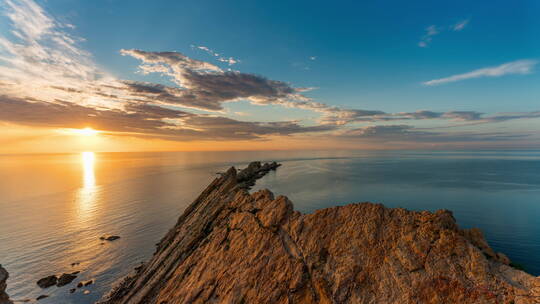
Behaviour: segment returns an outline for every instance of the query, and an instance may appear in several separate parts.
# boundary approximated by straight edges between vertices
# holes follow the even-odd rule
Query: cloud
[[[222,70],[214,64],[190,58],[178,52],[147,52],[136,50],[123,50],[122,53],[142,60],[141,71],[145,73],[161,73],[170,77],[177,86],[117,79],[97,67],[90,54],[81,49],[77,43],[82,40],[64,31],[73,27],[59,23],[34,2],[27,0],[6,0],[5,13],[13,37],[0,36],[0,121],[24,125],[66,128],[79,128],[89,125],[102,131],[150,136],[168,137],[176,140],[239,139],[257,139],[269,135],[285,135],[332,130],[334,126],[302,126],[298,121],[264,122],[244,122],[214,115],[196,114],[172,108],[170,106],[224,113],[222,103],[244,98],[260,104],[293,102],[289,99],[308,100],[300,94],[306,89],[294,88],[285,82],[272,80],[256,75]]]
[[[510,141],[529,138],[533,134],[510,134],[498,132],[438,132],[426,131],[407,125],[376,125],[358,128],[345,131],[339,135],[340,138],[353,139],[376,142],[384,142],[401,143],[405,142],[414,143],[454,143],[471,142],[475,143],[484,142]]]
[[[460,31],[464,29],[468,24],[470,20],[469,19],[465,19],[465,20],[460,21],[450,27],[454,31]]]
[[[422,36],[421,40],[418,44],[419,47],[427,47],[430,42],[432,41],[433,37],[434,36],[438,35],[440,33],[438,28],[434,25],[430,25],[425,29],[426,33]]]
[[[135,49],[120,50],[121,55],[132,57],[140,61],[139,69],[142,74],[159,73],[172,81],[173,85],[123,79],[112,76],[94,63],[91,55],[78,45],[83,40],[68,33],[72,26],[60,23],[46,13],[41,7],[29,0],[6,0],[4,8],[10,27],[0,38],[0,121],[23,125],[58,128],[79,128],[90,126],[105,133],[176,140],[219,140],[264,139],[270,136],[285,136],[326,131],[325,136],[354,136],[364,138],[391,138],[390,133],[400,139],[429,138],[435,132],[399,127],[360,128],[346,129],[354,124],[389,121],[416,121],[434,119],[459,122],[450,127],[476,124],[495,123],[517,119],[530,119],[540,117],[540,112],[487,114],[471,111],[453,111],[441,112],[425,110],[410,112],[389,113],[374,109],[347,109],[315,101],[304,94],[313,88],[298,88],[286,82],[254,74],[225,70],[212,63],[192,58],[178,52],[153,52]],[[228,117],[223,103],[245,100],[256,105],[275,105],[312,111],[321,115],[315,125],[293,120],[267,122],[255,121],[241,121]],[[518,73],[530,72],[534,64],[529,62],[530,67],[507,67],[502,70],[514,69]],[[225,57],[201,45],[200,50],[208,52],[218,60]],[[427,30],[428,38],[437,35],[437,27]],[[444,138],[443,134],[436,134],[437,138]]]
[[[295,121],[267,122],[246,122],[218,116],[195,114],[148,104],[130,104],[121,109],[99,109],[87,107],[64,101],[53,103],[36,100],[31,101],[5,96],[0,96],[0,121],[33,126],[68,128],[82,128],[88,126],[111,133],[123,133],[129,135],[177,140],[222,140],[259,139],[269,135],[289,135],[301,133],[329,131],[336,129],[331,126],[301,126]]]
[[[443,26],[431,25],[425,28],[425,34],[423,35],[418,43],[418,47],[424,48],[428,47],[432,41],[434,36],[436,36],[442,33],[447,31],[451,31],[458,32],[463,30],[469,23],[470,19],[466,19],[458,22],[450,26]]]
[[[230,66],[231,66],[240,62],[241,61],[232,57],[224,57],[220,55],[220,54],[205,46],[197,46],[193,45],[190,47],[201,50],[211,55],[212,56],[217,57],[216,59],[221,62],[229,63],[227,64]]]
[[[438,112],[426,110],[421,110],[413,112],[409,112],[387,113],[382,111],[372,110],[351,110],[335,108],[325,110],[324,115],[321,121],[323,124],[346,125],[346,124],[359,123],[389,121],[399,121],[439,120],[446,120],[459,123],[447,127],[459,127],[461,126],[503,122],[511,120],[540,118],[540,111],[500,113],[489,115],[475,111],[456,111]]]
[[[309,100],[301,94],[305,89],[293,87],[285,82],[268,79],[262,76],[234,71],[224,71],[212,64],[192,59],[178,52],[149,52],[133,49],[131,50],[121,50],[122,55],[131,56],[142,61],[141,69],[142,73],[159,73],[170,77],[183,91],[183,95],[188,96],[194,100],[204,100],[208,103],[218,104],[243,99],[259,104],[284,104],[294,100]]]
[[[474,70],[470,72],[455,75],[443,78],[423,82],[424,85],[431,86],[471,79],[489,77],[499,77],[507,75],[518,74],[528,74],[532,73],[533,69],[539,61],[533,60],[519,60],[492,67],[490,67]]]

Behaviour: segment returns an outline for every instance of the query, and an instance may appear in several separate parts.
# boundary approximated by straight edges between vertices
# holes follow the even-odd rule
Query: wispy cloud
[[[427,131],[407,125],[376,125],[346,130],[338,135],[339,138],[356,139],[365,141],[382,142],[402,143],[406,142],[411,143],[465,143],[470,142],[474,143],[485,142],[505,142],[519,140],[525,140],[533,134],[526,133],[510,134],[499,132],[443,132]]]
[[[460,21],[455,24],[450,28],[455,31],[460,31],[464,29],[468,24],[470,20],[469,19],[465,19],[465,20]]]
[[[425,34],[423,35],[418,43],[418,47],[427,48],[432,41],[434,36],[435,36],[447,31],[453,31],[458,32],[463,30],[469,23],[470,19],[464,19],[452,25],[448,26],[443,26],[431,25],[425,28]]]
[[[213,50],[205,46],[197,46],[193,45],[190,47],[201,50],[215,57],[217,61],[228,63],[229,67],[240,62],[241,61],[237,59],[232,57],[225,57],[221,55]]]
[[[434,25],[430,25],[425,29],[426,33],[422,36],[421,40],[418,44],[419,47],[427,47],[430,42],[432,41],[433,37],[434,36],[438,35],[440,32],[438,28]]]
[[[431,80],[422,83],[425,85],[431,86],[471,79],[489,77],[500,77],[505,75],[520,74],[528,74],[532,73],[533,69],[539,61],[533,60],[518,60],[497,66],[484,68],[471,71],[466,73],[454,75],[447,77]]]

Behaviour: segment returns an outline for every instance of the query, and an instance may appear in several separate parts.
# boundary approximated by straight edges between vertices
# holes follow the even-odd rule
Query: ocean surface
[[[218,173],[231,165],[242,167],[252,160],[276,160],[284,165],[262,179],[252,189],[269,188],[276,194],[288,195],[298,211],[311,212],[315,209],[364,201],[378,202],[390,207],[402,207],[414,210],[451,209],[461,228],[481,227],[493,249],[505,253],[532,274],[540,275],[540,151],[409,152],[335,152],[288,152],[190,152],[168,153],[99,153],[28,155],[0,155],[0,263],[9,271],[8,292],[14,300],[33,299],[42,294],[50,296],[39,303],[93,303],[109,290],[114,283],[152,255],[154,246],[173,224],[181,213]],[[38,279],[53,274],[69,273],[80,270],[77,280],[66,286],[41,289],[35,284]],[[74,294],[68,293],[80,280],[95,279],[95,284],[79,289]],[[98,237],[108,234],[120,235],[120,239],[113,242],[101,242]],[[88,290],[91,294],[84,295],[82,290]]]

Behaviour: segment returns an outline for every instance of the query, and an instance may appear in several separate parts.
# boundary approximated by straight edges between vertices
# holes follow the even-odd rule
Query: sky
[[[540,149],[540,39],[540,2],[533,1],[240,1],[0,0],[0,153],[105,151],[332,149]]]

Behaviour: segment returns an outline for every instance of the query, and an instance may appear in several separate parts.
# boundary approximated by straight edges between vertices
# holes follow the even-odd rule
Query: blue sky
[[[76,33],[88,41],[84,44],[102,66],[114,73],[127,78],[143,80],[148,78],[134,76],[136,61],[120,57],[119,49],[140,48],[151,51],[175,50],[201,60],[212,60],[204,52],[193,50],[190,45],[202,45],[242,61],[235,67],[244,72],[257,73],[273,79],[288,81],[297,86],[318,87],[308,95],[341,106],[381,109],[392,111],[409,111],[411,107],[444,110],[454,109],[492,111],[524,111],[537,109],[540,87],[538,74],[534,75],[480,79],[431,88],[422,87],[421,82],[428,80],[521,59],[537,58],[540,53],[540,40],[536,38],[540,32],[540,4],[536,1],[414,1],[293,1],[180,1],[71,1],[46,2],[52,13],[62,16],[77,26]],[[463,20],[470,20],[468,25],[461,31],[442,30],[425,49],[417,45],[428,26],[449,27]],[[508,99],[520,99],[517,104]]]
[[[139,50],[147,52],[175,51],[195,60],[207,62],[220,68],[220,73],[228,69],[286,83],[293,88],[313,88],[300,94],[308,100],[345,110],[370,110],[396,114],[402,112],[412,113],[423,110],[440,113],[457,112],[480,112],[484,115],[473,119],[440,114],[436,119],[409,119],[402,120],[383,118],[340,122],[339,135],[360,128],[395,125],[429,128],[460,124],[467,124],[457,130],[469,132],[533,132],[530,142],[537,142],[540,123],[538,118],[540,90],[537,62],[540,58],[540,3],[535,1],[253,1],[118,1],[49,0],[35,2],[47,15],[61,24],[72,24],[73,28],[65,26],[59,31],[77,39],[76,47],[88,52],[93,65],[118,79],[158,84],[185,89],[179,79],[158,73],[142,74],[139,66],[148,62],[131,54],[121,54],[121,50]],[[321,112],[275,102],[265,101],[263,106],[247,97],[221,101],[227,118],[253,122],[294,121],[305,127],[321,124]],[[5,0],[4,10],[9,11],[11,5],[25,5],[25,1]],[[13,20],[4,17],[0,24],[13,26]],[[500,112],[512,112],[511,119],[500,118]],[[167,104],[165,108],[185,110],[183,106]],[[196,109],[193,113],[211,115],[204,109]],[[5,37],[12,41],[17,40],[4,31]],[[480,123],[486,116],[498,118]],[[224,60],[235,59],[234,65]]]

